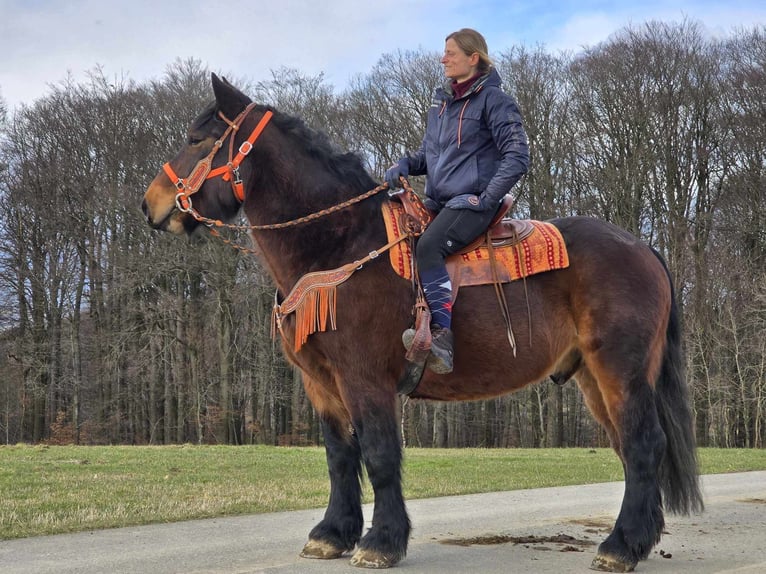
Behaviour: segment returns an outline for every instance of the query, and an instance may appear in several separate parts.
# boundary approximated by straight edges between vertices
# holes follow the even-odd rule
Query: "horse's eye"
[[[189,136],[188,141],[189,145],[194,146],[201,144],[204,140],[204,139],[197,136]]]

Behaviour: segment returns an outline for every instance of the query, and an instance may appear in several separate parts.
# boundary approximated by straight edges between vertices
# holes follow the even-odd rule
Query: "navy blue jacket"
[[[436,89],[428,115],[426,134],[419,150],[409,156],[409,174],[414,175],[427,175],[426,193],[429,207],[438,210],[445,206],[452,208],[467,208],[479,211],[496,208],[501,200],[527,171],[529,160],[528,144],[518,107],[514,99],[503,91],[499,74],[493,67],[490,72],[478,79],[463,97],[455,99],[451,89]]]

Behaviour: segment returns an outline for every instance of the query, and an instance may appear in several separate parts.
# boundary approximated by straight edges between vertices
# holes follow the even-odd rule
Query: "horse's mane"
[[[352,152],[345,152],[332,142],[326,133],[309,127],[302,119],[277,110],[270,106],[264,105],[257,105],[254,110],[261,113],[270,111],[274,114],[271,121],[290,141],[294,145],[319,162],[341,182],[359,192],[374,188],[378,184],[367,171],[360,155]],[[201,129],[209,120],[217,120],[217,106],[214,100],[198,115],[189,128],[190,132]]]
[[[367,171],[362,158],[356,153],[342,151],[337,145],[332,142],[326,133],[309,127],[302,119],[279,111],[267,106],[257,106],[256,109],[263,112],[270,109],[274,114],[272,121],[296,146],[300,146],[308,155],[318,161],[329,170],[340,180],[367,189],[373,188],[376,184]]]

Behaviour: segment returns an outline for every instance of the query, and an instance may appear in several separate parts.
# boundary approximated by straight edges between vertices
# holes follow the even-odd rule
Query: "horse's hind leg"
[[[578,387],[582,393],[587,407],[593,416],[606,432],[610,440],[611,445],[622,460],[620,445],[620,437],[615,427],[610,420],[607,408],[597,382],[590,372],[587,368],[581,368],[575,376]]]
[[[637,368],[631,376],[625,369],[618,375],[614,365],[602,365],[596,370],[595,377],[602,396],[603,405],[609,417],[609,424],[605,424],[607,431],[614,435],[612,441],[623,463],[625,475],[625,492],[620,512],[611,533],[601,544],[591,566],[593,569],[616,572],[628,572],[633,570],[639,560],[646,559],[651,550],[660,538],[664,524],[658,470],[665,451],[666,439],[660,424],[654,400],[654,390],[649,384],[649,378],[643,368]]]
[[[309,540],[300,555],[307,558],[332,559],[341,557],[344,553],[353,549],[361,537],[363,526],[360,477],[361,471],[361,455],[357,436],[351,432],[348,416],[340,406],[340,402],[313,386],[312,381],[308,380],[305,385],[316,408],[320,410],[330,482],[330,499],[323,520],[316,525],[309,534]]]

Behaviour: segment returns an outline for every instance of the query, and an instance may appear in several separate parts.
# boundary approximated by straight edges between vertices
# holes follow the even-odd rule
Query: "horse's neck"
[[[361,203],[349,206],[339,212],[320,216],[317,220],[300,222],[285,228],[252,232],[252,238],[259,252],[259,257],[281,291],[289,291],[299,278],[309,272],[333,269],[362,258],[385,243],[385,230],[380,213],[373,214],[374,209],[367,203],[375,200],[368,199]],[[324,198],[322,202],[305,200],[291,202],[304,208],[285,210],[282,206],[275,210],[262,209],[264,204],[249,210],[248,217],[253,224],[269,224],[298,219],[311,214],[319,214],[324,210],[363,192],[350,191],[347,195],[333,195],[333,199]],[[259,211],[256,218],[254,211]]]

